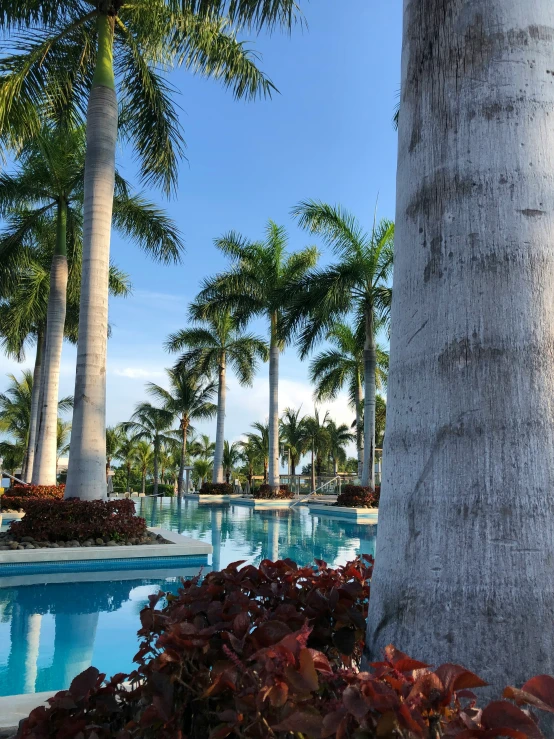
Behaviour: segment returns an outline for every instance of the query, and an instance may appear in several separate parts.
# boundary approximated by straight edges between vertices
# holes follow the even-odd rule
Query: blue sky
[[[318,241],[296,228],[289,215],[291,207],[301,199],[314,198],[344,205],[370,228],[377,196],[379,217],[394,218],[396,154],[396,135],[391,124],[400,79],[401,1],[381,3],[365,0],[303,0],[308,28],[293,30],[292,35],[254,36],[248,44],[261,55],[260,65],[281,92],[270,100],[238,102],[219,84],[180,70],[170,76],[177,89],[189,159],[181,164],[177,197],[164,204],[184,234],[187,250],[181,266],[164,267],[153,263],[134,247],[114,235],[111,258],[131,276],[133,296],[110,302],[112,333],[108,348],[107,420],[110,425],[127,419],[143,396],[145,381],[164,383],[164,368],[173,361],[162,349],[167,334],[186,325],[186,306],[194,297],[203,278],[225,268],[226,261],[213,246],[213,238],[232,228],[253,239],[259,238],[269,218],[288,227],[291,251]],[[255,421],[267,418],[267,365],[262,365],[252,389],[241,389],[230,376],[226,436],[233,441]],[[293,348],[287,349],[281,363],[280,407],[303,405],[305,413],[313,409],[306,363],[300,362]],[[64,345],[60,393],[73,393],[75,349]],[[118,151],[118,165],[124,175],[137,182],[132,156],[126,151]],[[337,421],[350,421],[352,416],[344,396],[329,407]],[[5,373],[17,371],[18,365],[0,356],[0,391],[5,387]],[[200,428],[214,437],[214,423]],[[265,324],[257,321],[254,329],[264,333]],[[148,196],[162,202],[161,194],[151,191]],[[32,351],[24,365],[31,365]]]

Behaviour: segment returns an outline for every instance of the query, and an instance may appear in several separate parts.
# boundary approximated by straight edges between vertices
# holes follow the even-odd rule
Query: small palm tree
[[[76,402],[67,489],[68,495],[86,498],[102,498],[104,485],[102,470],[104,457],[105,375],[107,320],[107,278],[118,131],[133,144],[141,162],[141,174],[148,183],[161,184],[168,193],[176,187],[177,162],[184,149],[179,118],[171,99],[170,88],[160,75],[160,68],[182,64],[193,72],[221,80],[239,99],[270,95],[274,87],[257,68],[252,53],[238,40],[230,22],[210,12],[198,16],[179,3],[154,0],[148,3],[100,0],[84,3],[49,0],[39,5],[35,2],[12,3],[2,13],[1,26],[19,34],[10,41],[10,52],[0,61],[0,138],[19,140],[37,132],[41,114],[56,120],[80,120],[86,110],[87,152],[84,180],[84,243],[82,320],[79,338],[75,392]],[[259,25],[281,19],[281,11],[261,14],[259,9],[252,17]]]
[[[204,282],[203,288],[191,309],[196,317],[201,318],[216,315],[222,310],[232,309],[239,323],[244,323],[257,316],[266,317],[269,327],[269,484],[274,488],[279,487],[279,422],[278,399],[279,357],[285,346],[285,334],[281,330],[284,297],[291,286],[303,276],[315,265],[319,254],[315,248],[307,248],[302,251],[290,254],[286,250],[288,239],[285,229],[270,221],[266,229],[265,239],[261,242],[250,242],[239,234],[231,232],[215,241],[216,246],[232,260],[232,269]]]
[[[331,348],[326,349],[314,357],[310,364],[310,380],[315,386],[315,398],[317,402],[335,399],[346,384],[350,403],[356,412],[356,440],[358,456],[358,477],[362,478],[363,460],[363,414],[364,350],[363,350],[365,327],[361,324],[356,332],[346,323],[336,323],[325,337],[331,344]],[[386,386],[389,360],[388,353],[376,342],[376,388],[381,389]]]
[[[193,469],[199,480],[198,485],[200,490],[201,489],[206,479],[209,475],[211,470],[212,464],[207,460],[203,459],[199,459],[194,462]]]
[[[191,456],[200,458],[205,461],[213,460],[215,449],[215,443],[205,434],[199,434],[191,444],[190,451]]]
[[[252,479],[257,467],[263,464],[264,460],[264,456],[260,456],[260,451],[256,444],[251,443],[251,441],[240,441],[240,449],[241,459],[245,466],[247,480],[248,482],[248,488],[250,489],[252,485]]]
[[[187,350],[179,359],[178,367],[201,376],[215,374],[218,379],[218,395],[216,436],[213,471],[213,483],[223,482],[223,453],[226,398],[226,378],[227,366],[231,366],[241,385],[250,386],[257,368],[258,358],[267,361],[268,356],[267,343],[252,334],[246,334],[239,329],[229,310],[218,313],[198,326],[180,331],[170,335],[166,343],[166,348],[173,352]]]
[[[151,468],[154,457],[152,445],[147,440],[139,440],[135,442],[133,459],[141,475],[142,485],[141,491],[144,495],[146,487],[146,478],[147,474]],[[129,478],[128,480],[128,492],[129,490]]]
[[[356,322],[364,326],[364,455],[361,484],[374,486],[375,412],[377,353],[375,330],[380,321],[388,320],[393,289],[388,285],[392,276],[394,224],[386,219],[375,225],[370,234],[366,233],[355,217],[340,207],[334,207],[318,201],[303,201],[292,210],[301,227],[314,234],[320,234],[325,242],[339,258],[339,262],[319,270],[313,270],[297,282],[288,313],[287,330],[298,330],[301,357],[305,357],[317,341],[326,336],[336,323],[355,309],[357,316]]]
[[[296,467],[302,455],[306,452],[307,436],[305,421],[304,417],[300,417],[301,409],[295,410],[286,408],[280,421],[280,432],[282,441],[290,459],[290,473],[293,477],[296,473]]]
[[[126,435],[124,429],[120,426],[106,427],[106,478],[111,470],[111,462],[114,457],[119,457],[121,448],[126,441]]]
[[[69,452],[69,442],[71,431],[71,422],[65,422],[60,418],[58,416],[57,423],[57,432],[56,455],[56,474],[58,474],[59,462],[60,458]]]
[[[117,454],[118,458],[122,461],[126,471],[126,486],[127,492],[130,492],[130,484],[131,472],[136,462],[138,443],[134,437],[129,435],[122,426],[122,436],[120,440]]]
[[[162,443],[172,440],[169,434],[174,417],[172,413],[164,408],[158,408],[147,402],[139,403],[129,422],[122,424],[125,429],[133,433],[133,438],[138,441],[145,441],[152,445],[153,450],[154,484],[153,494],[158,495],[159,473],[159,454]]]
[[[240,443],[236,442],[231,444],[227,441],[224,442],[223,462],[223,466],[225,474],[225,480],[227,484],[229,484],[231,475],[235,467],[239,462],[241,458]]]
[[[313,416],[305,418],[306,438],[308,447],[311,451],[311,491],[315,493],[316,487],[316,474],[319,482],[321,475],[323,460],[324,456],[328,453],[330,442],[329,433],[327,426],[329,419],[328,412],[321,418],[319,412],[316,407]]]
[[[326,424],[326,428],[328,436],[328,453],[333,463],[333,474],[337,477],[339,464],[345,464],[347,457],[346,448],[350,443],[356,439],[356,434],[352,434],[346,424],[337,425],[333,420],[329,419]]]
[[[202,382],[194,375],[180,368],[167,371],[170,383],[170,391],[153,383],[147,384],[147,391],[163,404],[164,410],[171,415],[172,419],[178,419],[180,427],[181,439],[181,459],[178,484],[178,493],[182,496],[183,488],[184,470],[187,447],[187,436],[193,421],[210,419],[215,415],[217,408],[211,401],[215,392],[215,384],[211,382]]]
[[[255,429],[255,432],[249,432],[246,436],[246,443],[243,442],[243,450],[247,444],[257,459],[263,463],[263,475],[264,483],[268,483],[268,472],[270,449],[270,433],[269,424],[263,424],[259,422],[254,422],[251,427]]]

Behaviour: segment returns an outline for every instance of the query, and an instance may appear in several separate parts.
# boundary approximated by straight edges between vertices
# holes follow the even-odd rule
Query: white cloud
[[[127,367],[125,368],[118,368],[113,370],[113,374],[117,376],[130,378],[131,379],[150,379],[154,377],[160,377],[165,375],[164,371],[137,367]]]

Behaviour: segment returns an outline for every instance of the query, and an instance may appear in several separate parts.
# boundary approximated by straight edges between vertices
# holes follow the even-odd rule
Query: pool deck
[[[5,736],[9,736],[9,733],[4,734],[4,730],[12,727],[15,731],[20,721],[28,716],[30,712],[40,705],[47,705],[47,699],[53,696],[56,692],[48,691],[48,692],[25,694],[0,697],[0,730]]]
[[[51,548],[28,550],[0,551],[0,577],[15,576],[45,572],[76,572],[84,570],[146,570],[184,566],[194,567],[207,565],[207,555],[212,553],[213,549],[210,544],[159,528],[148,528],[153,534],[159,534],[172,544],[153,544],[129,546]]]

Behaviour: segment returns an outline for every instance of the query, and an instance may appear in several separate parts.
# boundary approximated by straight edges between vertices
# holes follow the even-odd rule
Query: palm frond
[[[258,29],[266,28],[270,30],[277,26],[281,26],[290,29],[295,22],[303,23],[303,18],[300,12],[300,8],[296,0],[182,0],[182,7],[184,11],[211,18],[215,15],[228,17],[234,23]]]

